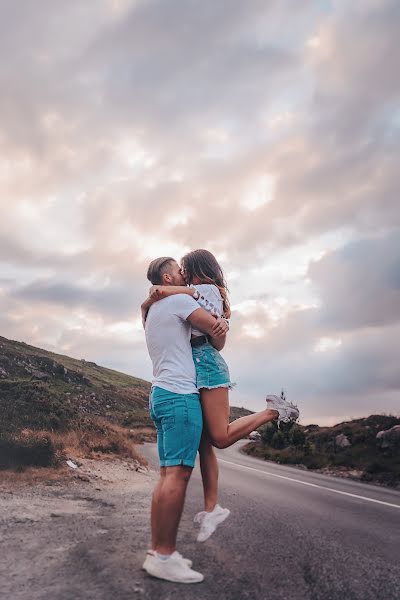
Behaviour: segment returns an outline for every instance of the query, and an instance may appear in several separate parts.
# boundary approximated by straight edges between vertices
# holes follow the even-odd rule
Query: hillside
[[[318,470],[331,474],[345,476],[363,481],[378,483],[395,487],[400,486],[400,418],[384,415],[372,415],[368,417],[340,423],[332,427],[320,427],[316,425],[303,426],[296,424],[288,425],[282,424],[279,431],[276,425],[271,423],[259,429],[261,439],[246,446],[243,450],[250,455],[284,464],[300,465],[304,468]]]
[[[133,443],[149,436],[154,439],[153,426],[148,414],[148,399],[150,384],[146,381],[99,366],[94,363],[57,354],[19,342],[0,337],[0,468],[33,464],[56,465],[65,454],[83,456],[98,453],[114,453],[136,458]]]

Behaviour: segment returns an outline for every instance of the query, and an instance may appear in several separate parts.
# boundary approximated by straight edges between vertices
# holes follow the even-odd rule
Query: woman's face
[[[188,283],[186,275],[186,271],[182,263],[180,266],[180,272],[182,276],[185,281],[186,285]]]

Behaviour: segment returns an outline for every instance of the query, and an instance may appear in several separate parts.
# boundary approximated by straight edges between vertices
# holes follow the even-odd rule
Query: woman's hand
[[[212,329],[212,337],[218,337],[226,334],[229,329],[229,322],[223,317],[218,317],[215,322]]]
[[[159,285],[154,285],[150,287],[149,292],[149,297],[153,300],[157,300],[163,297],[164,293],[163,286]]]

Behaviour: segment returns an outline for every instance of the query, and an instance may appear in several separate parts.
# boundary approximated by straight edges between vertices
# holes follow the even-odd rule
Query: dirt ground
[[[149,542],[149,519],[150,497],[157,475],[132,461],[79,459],[77,470],[66,465],[58,472],[43,469],[29,470],[22,474],[0,471],[0,596],[6,600],[41,600],[45,598],[55,600],[121,600],[146,596],[146,577],[140,569]]]

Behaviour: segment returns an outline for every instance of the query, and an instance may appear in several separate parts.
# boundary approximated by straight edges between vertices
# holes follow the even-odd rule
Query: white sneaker
[[[282,422],[287,423],[290,422],[295,422],[299,417],[299,410],[297,406],[283,398],[279,397],[275,395],[267,395],[266,400],[268,409],[278,411],[279,414],[278,419],[278,428],[281,421]]]
[[[200,582],[204,580],[204,576],[200,573],[195,571],[190,568],[179,553],[175,551],[168,559],[162,560],[155,554],[147,554],[143,567],[149,575],[161,579],[173,582],[190,584]]]
[[[194,522],[200,523],[200,530],[196,540],[199,542],[204,542],[214,533],[218,526],[220,524],[228,517],[230,513],[229,509],[223,508],[217,504],[214,509],[210,512],[202,511],[196,514],[194,518]]]
[[[182,557],[182,555],[176,551],[176,554],[179,555],[188,566],[190,568],[191,568],[193,563],[192,560]],[[147,555],[155,556],[155,551],[151,549],[150,548],[147,552]],[[146,560],[142,567],[142,569],[146,569],[145,568],[144,564],[145,566]]]

